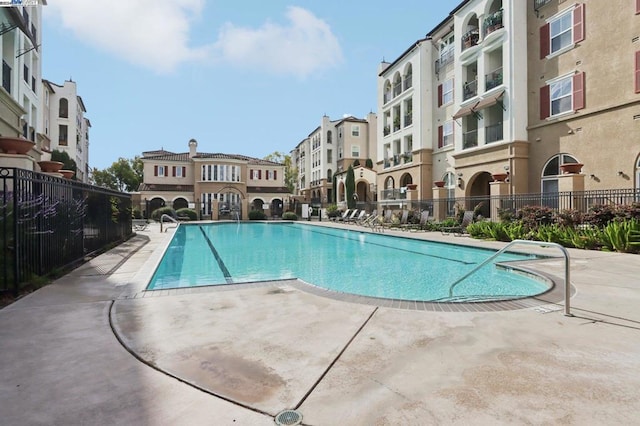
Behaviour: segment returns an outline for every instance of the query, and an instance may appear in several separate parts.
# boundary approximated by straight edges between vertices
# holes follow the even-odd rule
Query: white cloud
[[[131,62],[162,72],[172,71],[179,63],[205,57],[205,49],[189,47],[190,20],[200,14],[205,0],[141,0],[125,1],[103,0],[57,0],[48,2],[45,10],[59,14],[64,28],[70,30],[79,38],[90,44],[111,52]]]
[[[314,72],[336,66],[343,60],[339,43],[328,24],[303,8],[291,7],[287,9],[287,26],[268,22],[256,29],[240,27],[230,23],[223,24],[216,41],[208,45],[190,46],[189,39],[192,21],[200,18],[206,0],[57,0],[48,2],[45,13],[59,15],[64,28],[73,32],[77,38],[135,64],[149,68],[161,73],[174,71],[180,64],[190,61],[205,61],[213,56],[216,64],[226,63],[243,68],[253,68],[278,74],[292,74],[303,78]]]
[[[338,40],[332,33],[328,24],[308,11],[298,7],[289,7],[286,16],[290,22],[290,26],[283,26],[268,22],[258,29],[242,28],[229,23],[225,24],[220,31],[218,40],[215,45],[217,59],[243,67],[255,67],[276,73],[292,74],[302,77],[306,76],[316,71],[333,67],[342,61],[342,53]]]

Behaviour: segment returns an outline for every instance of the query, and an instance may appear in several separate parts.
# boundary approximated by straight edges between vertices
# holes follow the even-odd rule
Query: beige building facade
[[[269,216],[281,216],[292,195],[284,184],[284,165],[270,161],[239,155],[216,153],[198,153],[197,148],[198,142],[192,138],[189,142],[189,152],[175,153],[163,150],[143,152],[142,158],[144,178],[138,192],[140,209],[146,217],[159,207],[170,206],[177,210],[181,208],[191,208],[196,210],[202,219],[247,219],[249,210],[262,210]]]

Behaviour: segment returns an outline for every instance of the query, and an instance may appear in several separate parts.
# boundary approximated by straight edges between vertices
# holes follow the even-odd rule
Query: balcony
[[[498,141],[503,140],[503,122],[498,123],[485,126],[485,139],[486,143],[490,143]]]
[[[435,61],[435,70],[436,74],[437,74],[448,65],[453,63],[454,61],[454,51],[452,50],[448,50],[441,55],[439,59]]]
[[[383,163],[383,166],[386,170],[386,168],[390,168],[391,167],[391,163],[390,163],[389,159],[385,159]]]
[[[412,152],[408,151],[409,152],[405,152],[402,156],[404,160],[404,163],[410,163],[413,161],[413,157]]]
[[[463,134],[463,149],[467,149],[476,147],[478,146],[477,133],[478,133],[477,129],[473,129],[475,130],[468,131],[464,133]]]
[[[411,113],[404,115],[404,127],[406,127],[412,124],[412,115]]]
[[[393,130],[395,132],[399,130],[400,130],[400,119],[401,118],[397,117],[394,119]]]
[[[399,81],[395,83],[394,82],[393,91],[393,97],[395,97],[401,94],[402,90],[402,83],[403,82]]]
[[[386,136],[390,134],[391,132],[390,126],[389,125],[385,125],[387,126],[384,126],[383,131],[383,136]]]
[[[391,93],[389,92],[385,92],[383,96],[383,103],[385,104],[391,101],[392,99]]]
[[[534,10],[537,11],[545,5],[551,1],[552,0],[534,0]]]
[[[501,9],[486,17],[483,24],[483,33],[485,37],[489,34],[503,27],[503,10]]]
[[[403,88],[403,90],[407,90],[412,87],[412,74],[409,74],[404,77]]]
[[[473,28],[473,29],[469,31],[462,36],[462,49],[463,51],[469,48],[478,44],[479,38],[479,33],[478,28]]]
[[[477,96],[477,88],[478,84],[477,83],[477,79],[470,82],[465,83],[463,86],[463,101],[467,100],[475,96]]]
[[[503,84],[503,68],[501,67],[485,75],[485,90],[487,91],[502,84]]]
[[[402,200],[406,199],[406,192],[403,192],[399,189],[385,189],[380,192],[381,198],[383,200]]]

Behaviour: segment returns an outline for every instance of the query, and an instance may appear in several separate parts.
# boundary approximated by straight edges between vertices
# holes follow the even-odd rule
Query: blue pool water
[[[437,243],[345,229],[327,228],[296,223],[281,222],[277,223],[229,223],[180,225],[177,229],[148,287],[151,290],[297,278],[311,284],[336,291],[374,297],[429,301],[448,300],[450,284],[494,253],[488,250],[465,247],[452,244]],[[549,283],[497,267],[492,262],[456,286],[453,301],[504,299],[537,295],[549,289]],[[529,257],[512,253],[504,253],[496,261],[521,260]]]

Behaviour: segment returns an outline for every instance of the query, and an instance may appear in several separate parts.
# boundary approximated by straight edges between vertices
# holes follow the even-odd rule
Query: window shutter
[[[548,23],[540,28],[540,59],[544,59],[550,52],[550,26]]]
[[[635,93],[640,93],[640,51],[636,51],[635,54]],[[638,0],[639,5],[640,7],[640,0]]]
[[[158,176],[158,167],[156,164],[154,167],[154,176]]]
[[[443,126],[438,126],[438,148],[442,148],[443,146]]]
[[[441,107],[443,102],[443,88],[442,84],[439,84],[437,89],[438,101],[438,107]]]
[[[183,178],[186,177],[186,166],[182,166],[182,176]]]
[[[546,85],[540,88],[540,120],[544,120],[550,116],[550,86]]]
[[[260,179],[261,181],[262,177],[262,170],[258,170],[258,179]]]
[[[573,109],[577,111],[577,110],[585,108],[585,73],[584,72],[574,75],[573,80]]]
[[[273,176],[274,180],[277,180],[277,171],[276,169],[273,173]]]
[[[253,180],[254,178],[254,170],[252,169],[250,169],[250,179]]]
[[[640,0],[636,0],[636,14],[640,14]]]
[[[172,169],[172,176],[175,177],[176,175],[176,166],[173,166]]]
[[[577,43],[585,39],[585,4],[578,4],[575,8],[573,12],[573,42]]]

